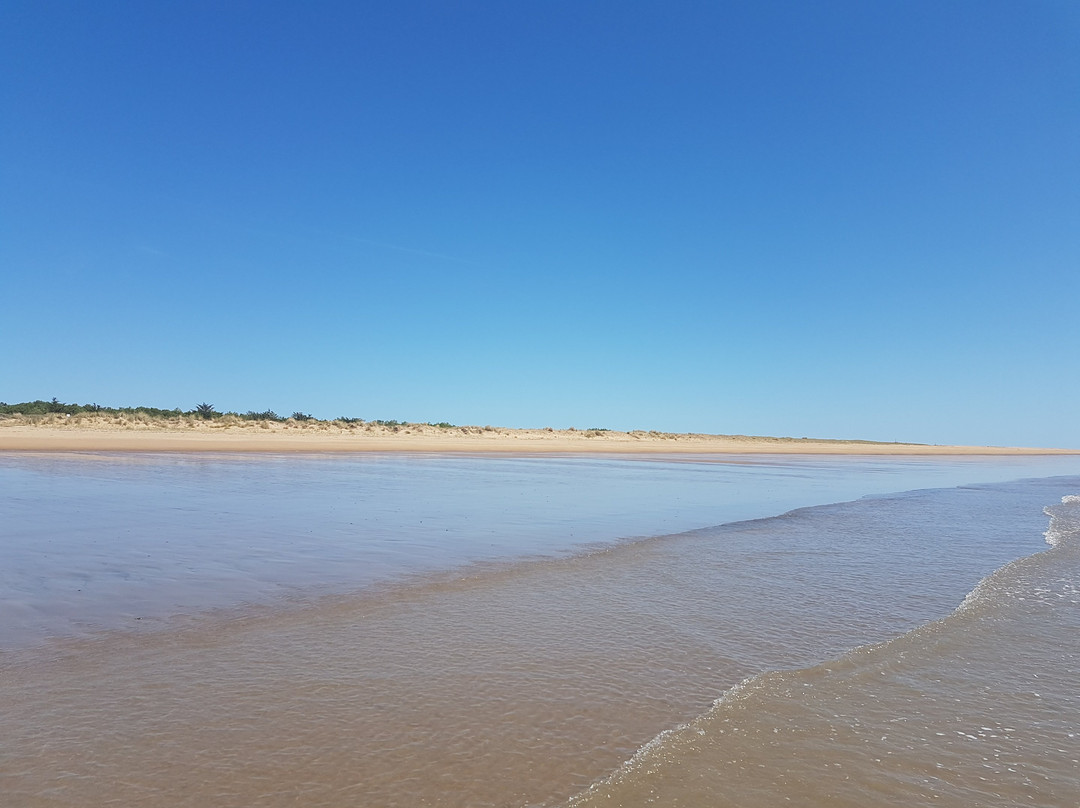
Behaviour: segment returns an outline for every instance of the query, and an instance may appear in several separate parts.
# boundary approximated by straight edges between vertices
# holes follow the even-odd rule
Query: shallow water
[[[1049,550],[1010,563],[985,578],[954,613],[882,644],[861,647],[828,662],[794,671],[772,671],[749,678],[689,724],[659,737],[614,775],[571,801],[573,806],[768,806],[794,803],[809,806],[1072,806],[1080,804],[1080,574],[1080,496],[1065,495],[1061,504],[1047,509]]]
[[[417,574],[436,573],[470,564],[536,556],[565,556],[593,545],[778,514],[794,508],[903,489],[1063,473],[1080,465],[1078,458],[776,458],[752,456],[606,458],[601,456],[515,457],[429,455],[267,456],[204,454],[76,454],[66,455],[0,454],[0,647],[22,647],[51,637],[83,636],[101,629],[145,629],[215,609],[292,600],[307,602],[319,595],[352,592]]]
[[[1069,470],[1069,461],[981,463],[790,459],[760,464],[548,458],[498,461],[476,458],[364,461],[206,459],[207,468],[191,460],[45,460],[43,471],[33,458],[6,458],[0,480],[21,480],[11,509],[30,525],[35,503],[52,502],[38,536],[67,541],[62,558],[34,556],[30,539],[5,537],[21,609],[41,591],[23,580],[36,561],[45,591],[55,570],[95,571],[110,554],[106,538],[157,533],[154,566],[127,552],[144,540],[122,539],[108,569],[129,573],[99,580],[91,624],[111,631],[64,639],[81,617],[27,622],[3,656],[0,696],[0,788],[14,806],[121,805],[555,805],[572,798],[581,804],[773,805],[808,793],[822,804],[938,804],[940,799],[914,785],[929,761],[943,764],[970,797],[986,757],[1046,773],[1028,804],[1076,805],[1077,781],[1066,765],[1075,741],[1058,730],[1080,724],[1075,688],[1076,569],[1066,564],[1016,590],[1032,619],[975,621],[947,648],[927,651],[920,634],[978,615],[990,580],[957,619],[948,617],[981,578],[1045,547],[1043,507],[1080,491],[1080,477],[926,490],[779,513],[784,507],[884,490]],[[136,579],[141,609],[184,598],[186,620],[164,619],[147,631],[116,621],[109,581]],[[178,562],[230,570],[211,585],[170,589]],[[919,713],[972,730],[973,742],[948,746],[917,726]],[[998,718],[979,713],[978,697],[999,686],[1016,696]],[[1023,694],[1033,674],[1053,680],[1048,710]],[[756,519],[635,541],[612,540],[729,520]],[[368,514],[379,529],[348,531],[342,526]],[[62,636],[26,644],[27,626]],[[437,527],[417,528],[421,514],[455,538],[436,542]],[[1018,655],[1034,660],[1026,673],[1003,662]],[[281,493],[319,475],[289,504]],[[244,548],[273,548],[248,562]],[[235,608],[255,592],[261,607]],[[994,746],[1008,726],[1011,747]]]

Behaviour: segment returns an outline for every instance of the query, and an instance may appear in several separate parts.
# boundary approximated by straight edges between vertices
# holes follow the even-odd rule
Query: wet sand
[[[344,424],[340,422],[295,423],[227,421],[184,421],[176,426],[162,426],[160,422],[127,418],[76,418],[70,425],[57,417],[42,423],[0,422],[0,451],[68,452],[79,451],[138,452],[410,452],[429,453],[450,452],[526,454],[530,453],[743,454],[888,455],[1025,455],[1080,454],[1077,449],[959,446],[862,441],[635,431],[519,429],[495,427],[460,427],[442,428],[425,424],[411,424],[389,427],[373,424]]]

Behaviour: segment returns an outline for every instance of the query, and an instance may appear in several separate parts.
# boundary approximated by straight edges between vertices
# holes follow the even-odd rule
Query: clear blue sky
[[[189,408],[204,400],[220,408],[513,426],[575,426],[969,443],[1080,446],[1080,320],[1080,4],[1073,2],[392,2],[73,2],[4,0],[0,13],[0,397]]]

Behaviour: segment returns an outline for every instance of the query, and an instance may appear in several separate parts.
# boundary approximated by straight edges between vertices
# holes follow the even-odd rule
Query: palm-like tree
[[[197,415],[205,419],[210,419],[216,414],[217,414],[212,404],[205,403],[201,403],[196,406],[195,411]]]

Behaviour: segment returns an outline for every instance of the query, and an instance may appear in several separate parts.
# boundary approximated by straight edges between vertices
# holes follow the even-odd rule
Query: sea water
[[[794,669],[779,666],[747,678],[686,725],[658,735],[613,775],[573,798],[571,806],[767,806],[789,804],[809,806],[1080,806],[1080,542],[1080,496],[1064,495],[1057,506],[1046,507],[1048,550],[1005,564],[980,582],[953,612],[887,641],[860,645],[827,661]],[[1055,494],[1054,486],[1032,484],[983,488],[993,498],[980,506],[997,509],[1000,498],[1038,490]]]
[[[8,456],[0,458],[0,599],[4,647],[0,683],[0,791],[11,806],[112,804],[167,805],[702,805],[1076,805],[1078,751],[1076,500],[1080,487],[1077,458],[984,459],[469,457]]]

